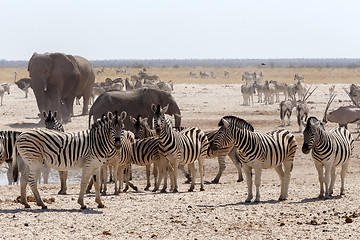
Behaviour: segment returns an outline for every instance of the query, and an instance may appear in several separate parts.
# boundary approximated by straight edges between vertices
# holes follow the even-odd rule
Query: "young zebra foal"
[[[304,142],[302,148],[302,153],[307,154],[312,150],[311,154],[318,172],[320,187],[319,199],[324,197],[324,182],[325,184],[325,198],[329,198],[333,193],[333,189],[335,181],[335,167],[342,165],[341,174],[341,185],[340,194],[344,195],[344,180],[347,172],[349,160],[352,154],[354,146],[354,141],[351,134],[347,129],[342,127],[334,128],[326,132],[323,125],[316,117],[310,117],[307,121],[305,129],[303,133],[304,137]],[[325,168],[325,175],[324,177],[323,168]]]
[[[26,198],[26,186],[28,182],[35,197],[37,204],[43,208],[47,208],[41,199],[37,187],[37,182],[41,169],[43,163],[59,171],[65,171],[82,168],[82,177],[78,202],[82,209],[86,208],[84,201],[84,193],[90,177],[92,175],[95,182],[95,201],[100,209],[104,206],[100,198],[100,168],[103,164],[116,155],[116,149],[120,149],[119,141],[124,119],[127,115],[123,111],[119,117],[115,112],[115,116],[109,111],[107,115],[96,121],[93,125],[91,129],[75,133],[63,133],[46,129],[35,129],[24,132],[17,138],[16,145],[19,153],[23,160],[29,167],[29,178],[21,177],[21,202],[26,208],[30,208]]]
[[[240,128],[238,122],[247,122],[242,119],[229,116],[221,119],[219,123],[220,128],[213,141],[211,148],[212,150],[216,151],[226,146],[228,147],[235,146],[238,148],[241,162],[242,160],[244,172],[246,176],[248,188],[248,196],[245,202],[249,202],[253,199],[252,190],[252,170],[254,167],[255,173],[255,179],[256,193],[255,202],[260,202],[260,197],[261,171],[264,169],[275,168],[281,180],[281,192],[279,200],[286,200],[287,196],[290,179],[290,173],[293,167],[293,161],[297,146],[294,136],[289,132],[285,130],[280,130],[265,134],[256,132],[253,132],[243,128]]]

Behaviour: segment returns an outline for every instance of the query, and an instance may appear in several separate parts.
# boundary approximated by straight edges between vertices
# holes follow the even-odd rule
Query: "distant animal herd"
[[[26,208],[30,207],[26,197],[26,188],[28,183],[40,207],[47,208],[40,196],[37,186],[42,171],[48,173],[50,168],[59,171],[61,187],[59,194],[66,194],[67,190],[66,184],[67,172],[76,169],[82,169],[82,174],[78,202],[82,210],[87,207],[84,202],[84,194],[90,191],[92,184],[95,188],[95,201],[100,209],[105,206],[101,200],[100,194],[106,194],[107,168],[111,167],[112,178],[115,183],[114,195],[124,191],[123,183],[126,183],[125,191],[130,187],[137,191],[139,189],[131,183],[131,164],[146,166],[147,183],[145,190],[150,190],[150,166],[153,165],[154,185],[154,192],[160,190],[160,186],[163,181],[161,192],[167,192],[168,174],[170,181],[170,191],[178,193],[178,168],[183,173],[191,184],[188,191],[195,190],[196,162],[200,173],[200,191],[205,191],[203,167],[206,158],[218,158],[219,166],[218,174],[211,182],[218,183],[225,168],[225,157],[229,156],[238,170],[238,181],[243,181],[242,170],[245,173],[248,191],[246,202],[260,202],[261,170],[275,168],[281,183],[279,201],[287,200],[291,173],[298,144],[293,134],[285,129],[264,133],[257,132],[252,125],[245,120],[235,116],[225,116],[220,119],[217,127],[211,131],[204,131],[196,127],[181,127],[181,111],[172,95],[173,82],[166,83],[161,81],[159,75],[148,75],[145,69],[141,69],[138,74],[125,79],[119,78],[112,80],[108,78],[103,82],[94,84],[96,74],[85,58],[58,53],[34,54],[29,62],[30,79],[26,79],[14,80],[18,87],[28,96],[28,88],[32,87],[36,96],[41,122],[47,127],[21,131],[0,131],[0,164],[7,162],[12,173],[11,181],[17,182],[20,177],[21,202]],[[335,167],[341,167],[341,183],[340,194],[344,194],[344,181],[354,146],[354,139],[346,125],[360,122],[360,87],[352,84],[347,92],[354,105],[349,107],[342,107],[327,114],[329,106],[335,98],[333,85],[329,88],[330,97],[322,120],[310,116],[306,101],[316,89],[304,86],[304,76],[295,73],[294,79],[295,83],[290,85],[267,80],[262,83],[263,74],[245,72],[242,76],[241,92],[244,106],[254,104],[254,94],[257,94],[259,103],[270,104],[280,103],[280,117],[282,126],[289,125],[292,111],[296,107],[299,130],[303,135],[302,153],[311,154],[319,174],[320,198],[328,198],[334,193]],[[89,114],[89,129],[76,132],[65,132],[61,122],[67,122],[73,113],[73,103],[76,99],[78,105],[80,97],[84,98],[83,114]],[[5,92],[10,93],[10,84],[3,84],[0,88],[1,103]],[[326,131],[324,124],[328,121],[339,123],[339,127]],[[213,73],[199,72],[202,78],[215,77]],[[78,85],[63,87],[68,80],[78,81]],[[254,170],[255,198],[252,190]],[[173,115],[175,119],[175,126],[168,116]],[[100,68],[96,75],[102,74],[105,70]],[[284,94],[284,101],[280,102],[280,93]],[[50,65],[58,69],[53,74]],[[225,71],[223,76],[228,77],[231,72]],[[190,72],[189,77],[196,77],[195,72]],[[93,102],[89,112],[86,106]],[[118,70],[117,74],[127,72]],[[285,116],[289,120],[285,124]],[[80,70],[75,67],[83,66]]]

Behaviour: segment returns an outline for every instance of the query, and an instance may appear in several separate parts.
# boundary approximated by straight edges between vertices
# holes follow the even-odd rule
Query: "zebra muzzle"
[[[302,152],[305,154],[308,154],[310,152],[310,148],[309,148],[308,144],[303,144],[302,148]]]

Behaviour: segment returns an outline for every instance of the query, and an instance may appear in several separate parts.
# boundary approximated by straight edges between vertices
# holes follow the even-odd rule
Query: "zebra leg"
[[[154,186],[155,186],[158,176],[158,171],[159,173],[158,169],[158,165],[154,163],[153,166],[153,170],[154,182]]]
[[[107,191],[107,164],[103,164],[100,169],[99,175],[100,177],[99,181],[100,185],[100,190],[100,192],[102,188],[102,195],[105,196]],[[94,185],[95,187],[95,182]],[[103,187],[101,187],[102,186],[103,184]]]
[[[37,186],[37,180],[38,180],[41,173],[42,165],[42,163],[40,162],[32,162],[32,163],[29,173],[29,185],[36,199],[37,205],[42,207],[42,209],[46,209],[47,207],[43,202],[38,191]]]
[[[114,195],[118,195],[119,194],[118,179],[118,175],[119,167],[117,162],[116,160],[114,166],[111,166],[111,168],[113,167],[114,172],[113,176],[114,186]],[[112,169],[109,171],[112,172]]]
[[[50,171],[51,170],[50,167],[49,167],[44,164],[43,164],[42,168],[43,182],[44,184],[48,184],[49,182],[48,183]]]
[[[91,193],[91,189],[93,185],[93,178],[91,178],[86,189],[86,193]]]
[[[346,161],[342,166],[341,172],[340,174],[341,178],[341,182],[340,195],[344,195],[344,181],[347,173],[348,165],[349,161]]]
[[[88,185],[90,177],[92,173],[91,168],[87,166],[84,166],[82,172],[82,177],[80,187],[80,191],[78,201],[79,205],[80,203],[81,209],[86,209],[86,205],[84,203],[84,195],[87,184]],[[99,179],[93,179],[94,177],[96,178],[96,176],[95,176],[91,179],[95,186],[95,182],[96,180],[99,181]],[[88,159],[87,161],[89,161]],[[91,187],[90,188],[91,190]]]
[[[323,166],[319,163],[315,162],[315,165],[318,172],[318,178],[320,185],[320,193],[318,197],[321,198],[325,197],[324,196],[324,179]]]
[[[325,165],[325,175],[324,179],[325,187],[325,198],[328,199],[330,195],[329,192],[330,177],[331,167],[331,163],[330,165],[329,163]]]
[[[145,188],[144,189],[145,191],[149,190],[150,186],[151,186],[150,179],[151,166],[150,165],[146,165],[146,175],[147,183]]]
[[[95,201],[98,205],[98,208],[103,208],[105,207],[103,203],[101,202],[100,195],[100,188],[101,182],[100,173],[101,169],[100,168],[96,168],[94,172],[94,178],[93,176],[94,181],[95,193]]]
[[[280,201],[286,200],[285,188],[284,173],[283,169],[281,164],[275,167],[275,171],[276,171],[280,179],[281,185],[281,191],[280,195],[279,200]]]
[[[123,192],[123,188],[124,176],[125,165],[121,164],[123,165],[119,165],[118,170],[118,175],[119,179],[118,177],[119,185],[119,193],[122,193]]]
[[[219,168],[218,172],[216,176],[211,182],[211,183],[215,183],[215,184],[219,183],[220,178],[222,175],[222,174],[226,168],[225,160],[225,156],[221,153],[219,153],[218,156],[218,162]]]
[[[238,173],[238,178],[237,182],[241,182],[243,181],[242,168],[242,164],[238,154],[239,154],[237,149],[235,146],[228,154],[228,155],[233,162],[237,169]],[[225,157],[224,159],[224,165],[225,163]]]
[[[335,166],[332,166],[330,174],[331,174],[330,177],[330,182],[329,191],[329,195],[330,197],[333,193],[334,184],[336,179]]]
[[[254,168],[255,176],[255,181],[256,193],[255,200],[253,201],[257,202],[260,202],[260,192],[261,176],[262,171],[261,167],[256,167]]]
[[[252,168],[249,167],[245,165],[243,167],[246,178],[248,190],[248,196],[246,200],[244,201],[247,202],[251,202],[252,198],[253,198],[252,191]]]
[[[195,187],[195,177],[196,171],[194,162],[193,162],[188,165],[190,176],[191,174],[191,185],[188,191],[189,192],[193,192],[193,191]]]
[[[204,158],[202,158],[198,160],[199,164],[197,165],[199,165],[200,181],[200,191],[205,191],[204,186],[204,178],[203,169],[204,171],[203,164]],[[194,177],[194,186],[195,184],[195,173],[196,173],[195,171],[193,175]]]
[[[172,169],[170,169],[170,175],[172,174],[173,174],[172,178],[171,176],[169,177],[173,179],[174,183],[173,181],[173,190],[171,190],[175,193],[178,192],[177,177],[177,172],[179,164],[178,160],[174,160],[176,161],[170,162],[170,167],[172,167]]]
[[[164,168],[166,168],[164,163],[163,160],[161,160],[158,166],[159,168],[159,175],[157,179],[155,179],[155,185],[153,190],[151,191],[153,192],[157,192],[155,191],[159,190],[159,187],[164,176]]]
[[[185,183],[191,183],[192,179],[190,173],[188,173],[185,169],[185,165],[181,164],[180,163],[179,168],[182,172],[183,173],[187,180],[186,179]]]
[[[60,191],[57,193],[60,195],[66,195],[67,193],[66,194],[67,188],[66,183],[68,172],[66,171],[59,171],[59,175],[60,179],[61,187]]]
[[[27,165],[24,165],[24,169],[25,168],[23,172],[21,172],[20,183],[21,194],[20,203],[22,203],[23,204],[25,208],[30,208],[30,206],[27,201],[26,192],[26,188],[28,183],[29,175],[29,169]]]

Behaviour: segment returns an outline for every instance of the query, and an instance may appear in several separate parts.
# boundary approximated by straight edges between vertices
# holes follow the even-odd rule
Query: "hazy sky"
[[[166,0],[129,0],[125,1],[115,0],[104,0],[100,1],[82,0],[41,1],[31,0],[5,0],[0,2],[1,9],[0,20],[1,25],[0,50],[0,59],[15,60],[28,60],[34,52],[60,52],[83,56],[91,60],[109,59],[220,58],[360,58],[360,0],[345,1],[317,0],[249,0],[245,1],[235,0]]]

